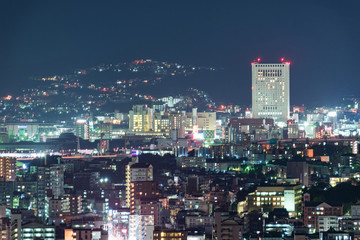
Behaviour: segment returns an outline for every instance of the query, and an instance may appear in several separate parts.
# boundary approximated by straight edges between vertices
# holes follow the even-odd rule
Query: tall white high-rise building
[[[281,61],[283,63],[262,63],[258,62],[252,62],[252,108],[253,118],[271,118],[275,120],[275,122],[285,122],[289,118],[290,100],[290,62]]]

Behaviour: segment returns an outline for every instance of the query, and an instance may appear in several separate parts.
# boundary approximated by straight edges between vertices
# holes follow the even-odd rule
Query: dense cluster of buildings
[[[203,99],[206,107],[195,105],[188,98],[168,97],[161,99],[151,99],[150,103],[133,105],[129,112],[75,114],[71,122],[3,121],[0,126],[0,239],[23,240],[37,239],[94,240],[117,239],[140,240],[271,239],[358,239],[360,235],[360,161],[358,132],[359,128],[358,100],[354,98],[348,99],[345,105],[333,108],[320,108],[308,109],[303,106],[290,106],[290,62],[283,60],[279,63],[263,63],[259,60],[252,62],[252,108],[242,108],[235,106],[215,106],[204,92],[194,89],[193,93]],[[157,71],[156,74],[186,74],[188,67],[148,61],[139,61],[126,66],[127,71]],[[125,65],[91,69],[93,71],[121,71]],[[41,80],[56,83],[69,80],[54,78]],[[79,70],[76,74],[87,74],[87,70]]]

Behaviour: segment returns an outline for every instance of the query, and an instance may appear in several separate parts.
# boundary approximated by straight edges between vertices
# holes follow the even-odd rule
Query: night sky
[[[269,1],[245,1],[241,0],[231,1],[124,1],[120,0],[72,1],[18,1],[1,1],[0,12],[0,68],[1,94],[5,94],[7,90],[19,87],[27,81],[30,76],[57,73],[66,73],[78,67],[87,67],[102,63],[115,63],[121,61],[142,58],[224,68],[220,73],[206,79],[200,78],[196,80],[195,85],[210,93],[215,99],[242,105],[251,103],[251,75],[250,62],[258,57],[262,58],[264,62],[278,62],[282,56],[291,61],[291,104],[332,104],[345,95],[359,95],[360,81],[360,1],[313,1]]]

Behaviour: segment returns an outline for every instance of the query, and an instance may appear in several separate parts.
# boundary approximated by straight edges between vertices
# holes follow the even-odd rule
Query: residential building
[[[131,182],[152,181],[153,179],[153,167],[151,164],[145,163],[138,163],[136,159],[138,158],[134,158],[132,162],[129,163],[126,167],[126,200],[127,198],[126,204],[129,208],[130,206],[130,196],[131,192],[130,185]]]
[[[16,159],[14,158],[7,157],[5,158],[0,158],[0,180],[7,181],[15,181],[16,173],[15,174],[16,166]]]
[[[331,228],[337,231],[339,230],[339,217],[337,216],[325,216],[319,215],[318,217],[318,221],[317,221],[319,232],[323,232],[327,231]]]
[[[350,240],[354,239],[354,234],[352,233],[340,231],[337,231],[332,228],[325,232],[320,232],[319,235],[319,240]]]
[[[304,225],[308,228],[310,233],[314,233],[319,230],[319,226],[318,222],[319,220],[318,216],[342,216],[343,214],[343,206],[339,204],[333,204],[331,205],[325,202],[320,203],[316,202],[304,202],[303,215],[303,219]]]
[[[233,216],[231,215],[227,212],[215,212],[214,217],[214,239],[217,240],[234,240],[236,239],[241,240],[245,237],[243,236],[244,230],[244,223],[242,219],[237,216]]]

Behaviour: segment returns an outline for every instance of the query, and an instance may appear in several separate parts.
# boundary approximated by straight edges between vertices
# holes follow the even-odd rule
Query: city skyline
[[[15,240],[252,240],[259,239],[289,240],[296,239],[345,240],[360,239],[360,100],[358,74],[360,47],[360,0],[321,0],[317,1],[262,0],[258,1],[161,1],[77,0],[49,1],[3,0],[0,10],[0,239]]]

